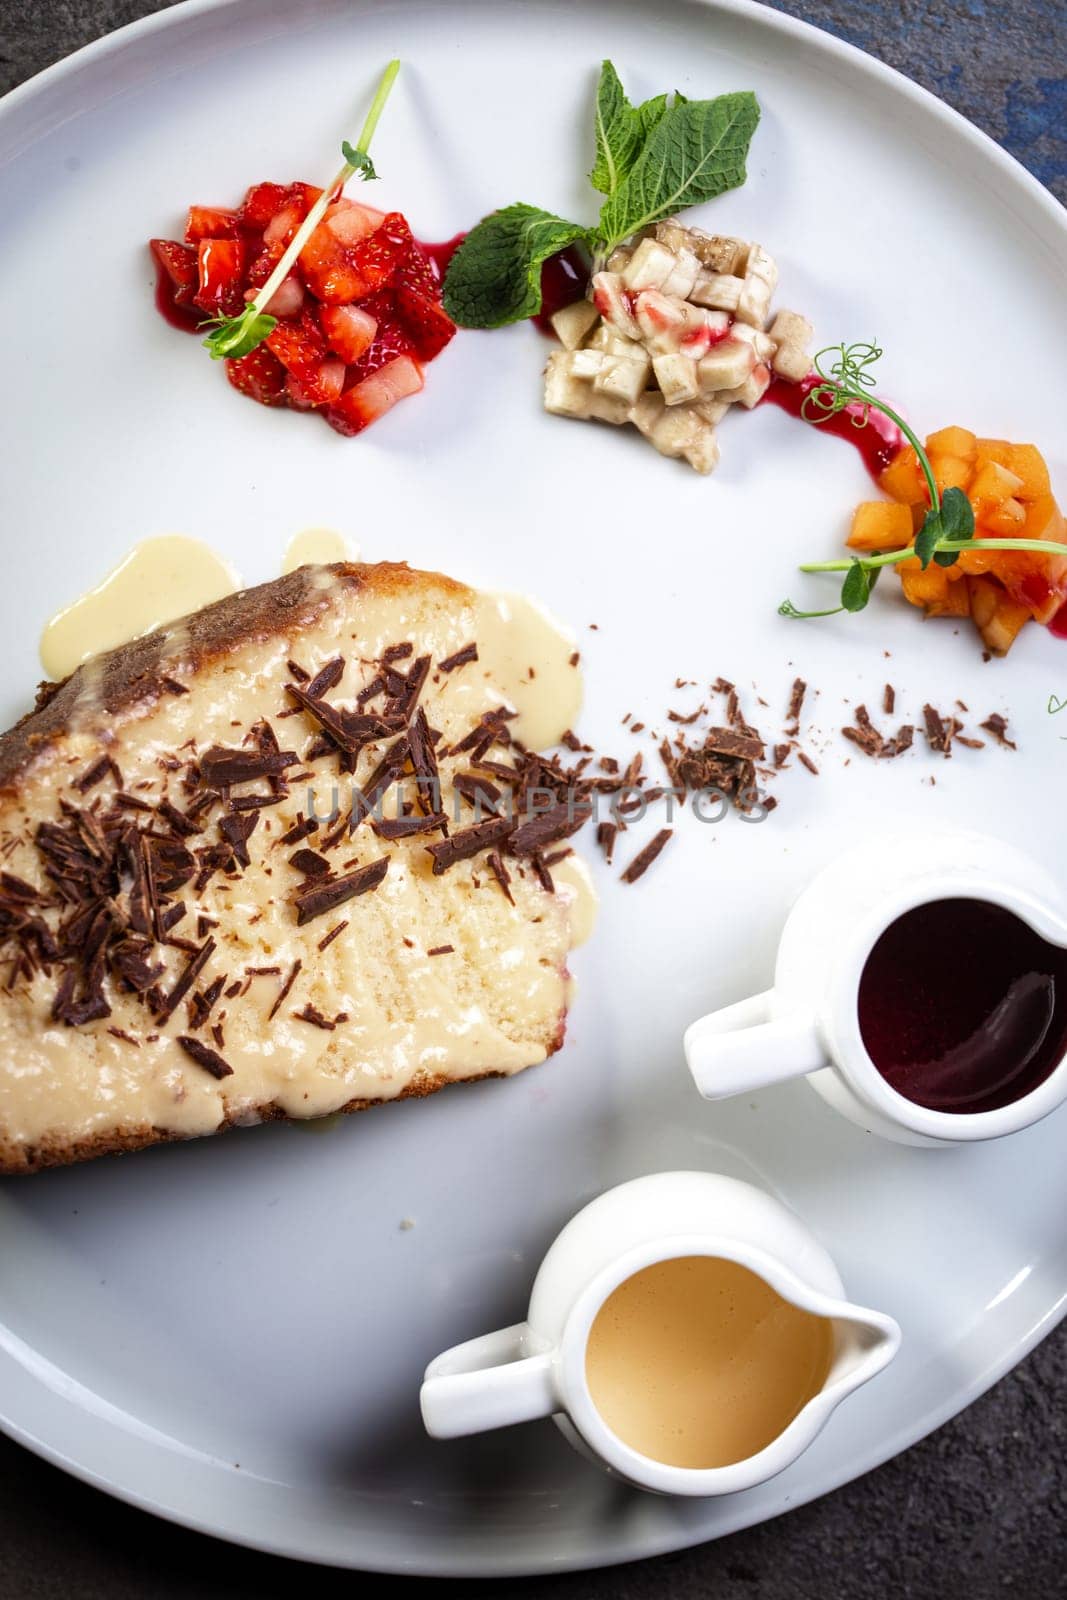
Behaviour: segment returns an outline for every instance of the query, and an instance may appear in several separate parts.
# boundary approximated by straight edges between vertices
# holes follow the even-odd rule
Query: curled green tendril
[[[876,343],[860,341],[849,345],[842,344],[825,348],[814,357],[814,370],[822,382],[811,390],[803,402],[801,413],[803,419],[816,425],[843,411],[852,403],[859,402],[860,408],[850,419],[857,428],[867,426],[871,398],[867,391],[875,389],[876,379],[869,369],[881,358],[883,351]]]

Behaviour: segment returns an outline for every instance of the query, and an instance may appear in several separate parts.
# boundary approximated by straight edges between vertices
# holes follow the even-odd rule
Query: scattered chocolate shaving
[[[190,692],[189,687],[171,676],[163,676],[160,680],[162,687],[168,692],[173,695],[178,696],[186,695]]]
[[[219,820],[219,830],[232,849],[234,857],[242,867],[246,868],[251,864],[247,843],[259,820],[258,812],[252,812],[228,815]]]
[[[773,755],[774,769],[781,770],[785,765],[792,748],[791,744],[785,743],[781,743],[774,746]]]
[[[80,793],[84,794],[101,782],[111,769],[111,758],[105,754],[101,756],[95,761],[77,778],[72,782],[72,787]]]
[[[448,657],[438,662],[438,668],[441,672],[448,673],[464,665],[479,660],[476,642],[471,642]]]
[[[603,853],[608,864],[612,863],[615,844],[619,831],[619,824],[605,821],[598,824],[596,836],[597,843]]]
[[[959,726],[954,718],[944,719],[932,705],[926,704],[923,709],[926,738],[931,749],[947,758],[951,757],[951,746]]]
[[[170,1017],[190,990],[216,949],[216,942],[209,937],[193,957],[192,956],[170,992],[165,996],[157,1009],[158,1019],[163,1021]]]
[[[639,880],[651,866],[673,835],[673,829],[663,828],[644,847],[621,874],[622,881],[628,884],[632,884]]]
[[[511,834],[508,842],[511,853],[517,856],[536,856],[545,846],[570,836],[584,826],[592,814],[592,805],[586,801],[575,802],[573,798],[530,818],[518,826]]]
[[[762,760],[765,754],[765,744],[757,735],[726,728],[710,728],[705,737],[704,750],[713,754],[747,761]]]
[[[342,920],[319,941],[317,947],[320,952],[324,951],[344,930],[349,924],[347,920]]]
[[[139,1041],[125,1030],[119,1027],[109,1026],[106,1031],[112,1036],[131,1045],[135,1048],[140,1048]]]
[[[487,865],[494,878],[508,902],[514,906],[514,900],[510,887],[511,879],[499,850],[492,850],[487,857]]]
[[[414,712],[407,733],[409,752],[416,779],[416,796],[419,807],[426,814],[438,811],[440,804],[440,782],[439,771],[430,730],[424,709],[417,707]]]
[[[268,1014],[268,1021],[272,1021],[289,994],[302,967],[302,959],[296,958]],[[229,998],[230,991],[226,991]]]
[[[319,823],[317,819],[310,817],[305,819],[302,814],[298,814],[297,821],[276,841],[280,845],[286,845],[297,843],[305,838],[318,831]]]
[[[388,665],[396,661],[412,656],[415,648],[411,642],[403,642],[386,647],[382,657],[383,664]]]
[[[257,751],[213,746],[201,755],[198,762],[201,778],[208,785],[226,787],[284,773],[285,769],[298,763],[298,755],[292,751]]]
[[[306,692],[310,699],[318,700],[326,693],[337,686],[343,676],[345,663],[343,657],[338,655],[325,663],[315,676],[307,683]]]
[[[443,944],[432,948],[427,951],[428,957],[434,957],[450,953],[454,953],[454,946],[451,944]]]
[[[327,1031],[335,1030],[336,1023],[328,1019],[319,1009],[309,1002],[304,1007],[301,1011],[293,1012],[294,1018]]]
[[[981,725],[982,729],[990,733],[1000,745],[1013,751],[1017,749],[1017,744],[1007,735],[1008,725],[1007,719],[998,713],[992,713]]]
[[[786,733],[795,736],[799,731],[799,723],[807,688],[806,682],[799,677],[794,680],[791,690],[790,698],[786,714]]]
[[[424,815],[414,813],[406,816],[376,819],[371,823],[375,832],[385,840],[396,840],[448,827],[448,819],[444,813],[435,813]]]
[[[797,751],[797,758],[804,767],[813,775],[819,775],[819,770],[812,758],[805,751]]]
[[[221,1080],[233,1074],[233,1069],[218,1052],[194,1037],[188,1036],[178,1036],[176,1042],[193,1061],[217,1079]]]
[[[351,872],[324,882],[319,880],[296,895],[294,903],[297,911],[297,923],[301,926],[357,896],[375,890],[386,876],[390,858],[383,856]]]
[[[177,807],[168,799],[164,798],[159,803],[156,809],[158,813],[170,826],[176,833],[183,837],[191,837],[201,831],[198,822]]]
[[[491,818],[454,833],[448,837],[427,847],[433,861],[433,875],[441,875],[458,862],[473,857],[490,846],[502,843],[512,831],[514,825],[512,817],[505,816]]]
[[[299,872],[309,877],[321,877],[330,873],[330,865],[326,858],[317,852],[308,848],[302,848],[289,857],[289,863]]]
[[[302,666],[293,659],[289,659],[286,664],[291,675],[299,684],[305,684],[309,681],[310,675]]]
[[[453,779],[453,789],[478,809],[495,813],[503,796],[501,790],[487,778],[479,778],[475,773],[459,773]]]
[[[884,686],[883,697],[883,710],[886,715],[891,715],[895,712],[896,695],[894,687],[888,683]]]

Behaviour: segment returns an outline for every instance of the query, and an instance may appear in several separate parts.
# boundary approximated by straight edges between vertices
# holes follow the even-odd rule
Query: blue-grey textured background
[[[818,1503],[714,1545],[617,1570],[508,1584],[447,1583],[431,1586],[441,1600],[652,1600],[1021,1600],[1065,1600],[1067,1585],[1067,1327],[1061,1327],[1032,1356],[973,1407],[906,1455]],[[400,1600],[400,1582],[325,1572],[242,1552],[152,1520],[85,1488],[0,1437],[0,1600],[268,1600],[298,1592],[330,1600],[373,1592]],[[938,94],[1009,149],[1062,200],[1067,200],[1067,0],[772,0],[777,6],[858,44]],[[82,45],[139,16],[164,8],[171,0],[0,0],[0,92]]]

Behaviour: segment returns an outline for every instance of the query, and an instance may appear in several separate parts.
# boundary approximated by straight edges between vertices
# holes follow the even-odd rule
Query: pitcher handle
[[[527,1324],[519,1324],[455,1346],[437,1357],[427,1368],[419,1396],[424,1425],[432,1437],[442,1439],[463,1436],[549,1416],[562,1408],[556,1385],[554,1352],[522,1356]]]
[[[700,1093],[707,1099],[720,1099],[755,1090],[825,1067],[829,1062],[812,1014],[799,1011],[771,1020],[772,989],[702,1017],[686,1030],[684,1045],[687,1062]]]

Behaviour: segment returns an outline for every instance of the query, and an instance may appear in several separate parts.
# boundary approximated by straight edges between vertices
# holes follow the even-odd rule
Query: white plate
[[[700,1103],[681,1063],[680,1033],[695,1013],[764,986],[789,897],[834,850],[890,826],[968,821],[1027,844],[1062,873],[1062,734],[1045,701],[1067,687],[1067,646],[1032,627],[1006,662],[983,665],[971,634],[922,622],[883,592],[867,618],[802,626],[776,617],[780,597],[805,593],[794,562],[837,549],[848,508],[870,489],[854,453],[771,410],[727,421],[713,481],[656,460],[634,437],[547,420],[539,411],[539,334],[464,335],[430,371],[425,394],[355,443],[308,419],[260,410],[235,395],[198,349],[155,318],[144,238],[175,232],[187,201],[231,202],[254,178],[322,178],[384,61],[396,51],[407,63],[376,148],[382,198],[404,208],[423,237],[446,237],[495,205],[522,197],[592,218],[588,134],[595,65],[609,52],[634,91],[757,89],[764,109],[746,188],[708,210],[716,225],[763,240],[782,263],[782,301],[812,314],[823,341],[877,335],[887,348],[882,382],[926,429],[954,422],[1043,444],[1063,488],[1067,378],[1052,330],[1063,321],[1063,213],[1035,181],[954,114],[865,56],[767,9],[738,4],[342,4],[204,0],[143,22],[20,89],[0,110],[5,422],[3,710],[13,715],[28,701],[39,624],[145,534],[183,529],[212,541],[252,580],[273,576],[289,533],[312,522],[344,528],[371,558],[396,557],[536,594],[578,630],[589,675],[585,728],[602,748],[632,749],[621,715],[661,719],[676,676],[758,681],[778,727],[795,669],[819,689],[823,776],[783,775],[778,812],[762,826],[686,824],[639,889],[606,880],[600,932],[574,962],[581,985],[564,1052],[526,1075],[360,1116],[321,1137],[281,1125],[5,1185],[0,1193],[0,1413],[10,1434],[94,1483],[175,1520],[268,1550],[341,1565],[447,1574],[519,1573],[622,1561],[720,1535],[823,1493],[900,1450],[974,1398],[1045,1334],[1065,1308],[1065,1113],[1001,1146],[944,1156],[875,1144],[798,1085],[722,1106]],[[628,1492],[583,1463],[546,1424],[455,1446],[425,1440],[416,1394],[424,1362],[442,1346],[519,1317],[539,1253],[564,1219],[597,1190],[638,1172],[695,1165],[749,1177],[785,1197],[824,1238],[855,1297],[898,1316],[907,1344],[895,1367],[845,1406],[805,1458],[771,1484],[727,1501],[681,1504]],[[927,700],[1010,711],[1021,748],[873,765],[833,736],[853,698],[877,704],[887,676],[910,712]]]

